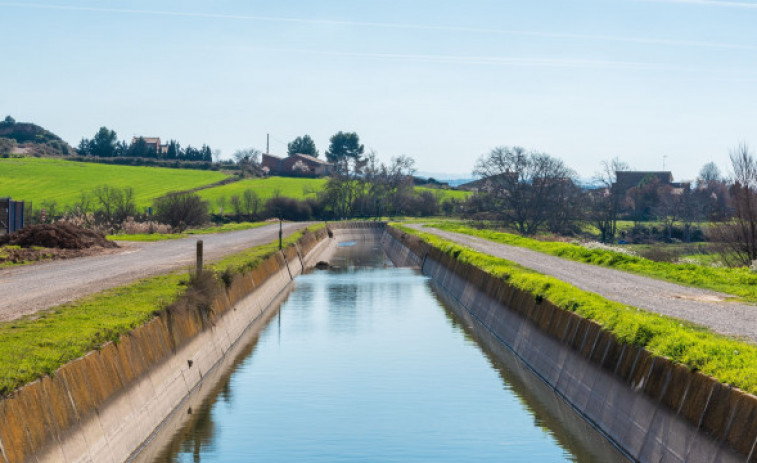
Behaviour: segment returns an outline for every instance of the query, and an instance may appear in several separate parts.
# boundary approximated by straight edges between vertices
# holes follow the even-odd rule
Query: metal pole
[[[280,250],[283,249],[282,243],[283,231],[282,219],[280,217],[279,241],[279,248]]]
[[[202,239],[197,241],[196,256],[196,274],[198,277],[202,274],[203,268],[203,243]]]

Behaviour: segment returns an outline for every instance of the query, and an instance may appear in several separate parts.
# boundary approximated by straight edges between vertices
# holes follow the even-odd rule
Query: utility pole
[[[270,154],[270,134],[267,133],[266,151],[266,154]]]
[[[665,171],[666,163],[666,161],[667,155],[663,155],[663,169],[661,170]]]

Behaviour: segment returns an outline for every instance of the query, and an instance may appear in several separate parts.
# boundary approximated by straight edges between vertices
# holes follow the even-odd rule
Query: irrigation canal
[[[283,462],[349,462],[505,461],[510,462],[625,461],[622,455],[513,357],[500,362],[487,350],[492,340],[483,340],[456,317],[445,294],[414,269],[393,267],[378,243],[341,247],[331,262],[338,268],[314,271],[297,279],[294,289],[260,335],[250,339],[242,352],[219,376],[199,410],[188,410],[182,426],[150,444],[161,448],[142,453],[166,462],[272,461]]]

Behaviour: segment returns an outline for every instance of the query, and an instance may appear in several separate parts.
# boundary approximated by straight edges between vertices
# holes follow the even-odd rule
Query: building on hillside
[[[149,150],[153,150],[154,152],[160,155],[165,155],[168,151],[168,144],[161,144],[161,139],[158,137],[133,137],[132,144],[134,144],[141,138],[144,140]]]
[[[671,171],[618,171],[616,174],[616,181],[614,185],[623,195],[632,188],[644,185],[650,182],[657,181],[662,186],[668,186],[672,188],[675,193],[679,193],[690,187],[690,183],[686,182],[673,182],[673,177]]]
[[[263,154],[261,164],[264,172],[268,175],[295,176],[306,176],[319,177],[331,175],[333,171],[333,164],[305,154],[296,154],[283,158],[268,154]]]

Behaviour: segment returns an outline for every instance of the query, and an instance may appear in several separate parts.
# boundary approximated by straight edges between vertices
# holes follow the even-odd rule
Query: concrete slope
[[[270,242],[278,238],[279,224],[272,224],[254,229],[206,235],[182,239],[150,243],[124,243],[124,249],[113,254],[64,260],[0,270],[0,321],[8,321],[91,294],[147,277],[194,265],[197,239],[202,239],[204,243],[204,258],[206,262],[255,246]],[[308,223],[284,223],[284,237],[310,224]]]
[[[757,306],[748,304],[727,301],[728,295],[712,291],[684,286],[656,279],[598,266],[576,262],[518,247],[496,243],[480,238],[440,230],[420,225],[409,225],[411,227],[469,247],[480,252],[512,261],[541,273],[549,275],[587,291],[597,293],[605,298],[654,312],[690,321],[710,328],[718,333],[744,338],[757,344]]]

